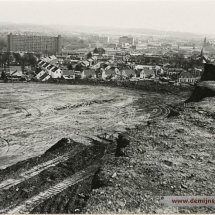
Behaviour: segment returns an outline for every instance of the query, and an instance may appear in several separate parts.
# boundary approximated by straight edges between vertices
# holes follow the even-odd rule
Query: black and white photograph
[[[215,26],[215,1],[210,0],[62,0],[0,0],[0,214],[215,214]]]

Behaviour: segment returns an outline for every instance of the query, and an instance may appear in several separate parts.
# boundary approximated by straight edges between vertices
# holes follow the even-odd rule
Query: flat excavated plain
[[[105,134],[115,134],[140,123],[150,117],[158,118],[166,115],[168,111],[164,105],[170,101],[176,101],[177,98],[169,96],[164,98],[159,94],[142,92],[128,89],[97,86],[67,85],[28,83],[0,83],[0,169],[4,168],[25,159],[39,155],[45,152],[51,146],[63,138],[71,138],[75,140],[86,144],[90,144],[88,137],[94,137]],[[146,100],[141,108],[134,105],[135,101],[141,98]]]

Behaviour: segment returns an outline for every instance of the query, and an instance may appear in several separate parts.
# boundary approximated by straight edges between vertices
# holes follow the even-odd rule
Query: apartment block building
[[[55,53],[60,53],[61,51],[61,37],[59,34],[58,37],[45,36],[41,36],[23,35],[13,35],[11,32],[8,36],[7,40],[8,46],[8,51],[17,51],[36,52],[43,52],[47,51]]]

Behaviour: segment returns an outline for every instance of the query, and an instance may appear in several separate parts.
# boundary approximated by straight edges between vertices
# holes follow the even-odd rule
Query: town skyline
[[[4,23],[19,24],[44,25],[61,25],[66,26],[95,27],[127,29],[147,29],[163,31],[180,32],[184,32],[198,34],[211,34],[215,35],[215,31],[212,27],[212,22],[215,17],[213,12],[215,8],[215,2],[209,1],[162,1],[103,1],[61,1],[63,2],[56,1],[50,2],[41,0],[43,1],[1,1],[0,18]],[[9,10],[11,15],[12,16],[7,16]]]

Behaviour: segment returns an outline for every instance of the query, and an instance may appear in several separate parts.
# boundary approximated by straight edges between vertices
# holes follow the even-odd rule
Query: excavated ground
[[[144,92],[126,89],[96,86],[65,85],[49,84],[15,83],[2,84],[0,86],[0,93],[1,97],[0,106],[0,169],[4,168],[20,161],[31,157],[40,155],[51,146],[63,138],[69,138],[88,145],[90,144],[88,137],[95,137],[106,133],[113,135],[118,132],[123,132],[127,127],[131,128],[150,117],[165,117],[169,111],[166,105],[171,102],[181,102],[187,96],[173,95],[164,95],[157,93]],[[144,105],[140,108],[136,107],[135,103],[138,99],[142,99]]]
[[[0,108],[1,119],[0,130],[1,134],[0,149],[0,213],[78,213],[82,212],[93,213],[144,213],[213,212],[212,208],[169,208],[161,206],[159,201],[160,195],[212,195],[214,188],[213,178],[215,173],[214,164],[214,118],[207,99],[199,103],[193,103],[186,107],[181,104],[190,96],[191,92],[187,90],[177,94],[164,94],[117,88],[94,86],[39,84],[0,84],[1,99]]]
[[[168,118],[160,120],[155,120],[148,124],[139,125],[134,129],[128,130],[127,134],[130,143],[124,150],[125,156],[112,158],[104,164],[102,170],[98,176],[105,185],[93,190],[86,206],[83,212],[92,213],[170,213],[215,213],[215,207],[169,207],[160,205],[160,196],[215,196],[215,183],[214,179],[215,175],[215,119],[214,115],[215,107],[215,98],[206,98],[199,102],[189,103],[185,106],[173,106]]]

